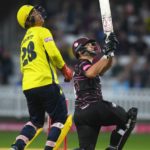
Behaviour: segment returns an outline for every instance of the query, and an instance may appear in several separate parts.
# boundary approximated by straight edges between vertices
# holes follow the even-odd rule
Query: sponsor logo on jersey
[[[43,40],[46,42],[53,41],[53,38],[52,37],[48,37]]]

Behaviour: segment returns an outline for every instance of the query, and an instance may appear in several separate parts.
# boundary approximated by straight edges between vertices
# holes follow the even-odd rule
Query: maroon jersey
[[[92,63],[88,60],[80,60],[75,66],[74,72],[75,72],[73,77],[74,79],[74,83],[76,98],[76,106],[82,107],[86,105],[97,101],[102,100],[102,96],[101,89],[100,79],[99,76],[97,76],[94,78],[89,78],[85,76],[85,71],[86,71],[91,67]]]

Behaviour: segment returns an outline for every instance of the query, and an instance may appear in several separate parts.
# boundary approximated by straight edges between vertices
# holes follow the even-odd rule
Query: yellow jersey
[[[61,69],[64,65],[65,63],[54,41],[51,33],[47,28],[41,27],[32,27],[27,30],[27,31],[21,43],[20,63],[21,67],[22,77],[22,86],[23,90],[31,89],[34,88],[39,87],[53,83],[53,82],[58,84],[59,83],[57,75],[56,68]]]

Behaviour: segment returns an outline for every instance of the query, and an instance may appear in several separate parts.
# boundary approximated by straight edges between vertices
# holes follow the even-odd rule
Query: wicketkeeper
[[[73,79],[74,77],[74,85],[76,94],[75,109],[74,116],[74,120],[77,130],[79,141],[79,150],[95,150],[95,148],[99,132],[102,126],[116,125],[116,129],[112,131],[110,139],[110,144],[106,150],[122,150],[122,149],[135,125],[137,116],[137,108],[131,108],[126,112],[124,108],[115,104],[115,103],[110,102],[103,99],[101,88],[100,77],[111,67],[113,59],[113,55],[117,48],[118,41],[114,33],[111,33],[108,38],[108,42],[106,42],[103,49],[101,50],[95,40],[86,38],[81,38],[75,41],[72,48],[74,54],[78,61],[78,62],[75,66],[74,73]],[[101,51],[105,54],[100,58],[96,58],[97,52]]]
[[[24,126],[20,133],[16,138],[15,143],[11,146],[11,150],[24,150],[25,146],[33,139],[38,129],[42,128],[44,124],[45,116],[45,112],[47,112],[52,121],[50,132],[49,132],[44,150],[51,150],[58,146],[65,136],[69,129],[71,122],[71,116],[68,117],[65,99],[65,97],[61,88],[57,77],[56,68],[60,70],[64,76],[65,81],[69,82],[72,78],[72,72],[70,68],[66,65],[55,43],[51,33],[47,28],[43,27],[45,16],[45,12],[43,8],[39,6],[23,5],[19,10],[17,14],[17,19],[21,27],[27,30],[25,35],[21,43],[20,60],[21,69],[22,75],[22,86],[23,92],[26,97],[28,109],[30,117],[28,122]]]

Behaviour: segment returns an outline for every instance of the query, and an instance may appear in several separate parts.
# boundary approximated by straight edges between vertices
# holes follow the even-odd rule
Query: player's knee
[[[130,118],[135,119],[137,115],[138,111],[138,108],[134,107],[133,107],[128,110],[128,114]]]
[[[125,128],[117,128],[117,130],[116,130],[118,135],[120,135],[119,142],[117,145],[118,150],[121,150],[126,142],[128,138],[135,126],[137,117],[138,109],[134,107],[132,108],[130,108],[127,113],[128,115],[128,120],[125,126]]]
[[[52,133],[52,129],[55,130],[54,132],[58,132],[58,136],[62,130],[66,130],[66,128],[68,128],[70,124],[72,124],[71,120],[72,121],[71,119],[70,121],[70,116],[66,117],[68,116],[65,117],[60,120],[62,121],[54,122],[51,126],[51,130],[50,130]],[[72,115],[71,118],[72,120]],[[58,131],[56,131],[56,130],[57,130]]]
[[[53,122],[60,122],[64,124],[65,124],[66,121],[68,116],[67,117],[67,113],[63,112],[60,114],[58,114],[60,115],[55,118],[52,118]]]
[[[44,124],[44,119],[43,118],[39,119],[41,118],[36,119],[38,118],[31,118],[30,123],[31,121],[33,125],[37,128],[42,128]]]
[[[34,124],[33,126],[33,123],[29,121],[29,122],[26,123],[20,134],[20,135],[25,137],[29,140],[31,140],[34,136],[37,130],[37,128]],[[24,137],[24,139],[25,139],[25,138]]]
[[[56,122],[52,124],[51,127],[50,132],[47,139],[46,146],[47,147],[55,147],[56,145],[57,140],[60,134],[62,129],[64,126],[64,124],[60,122]]]

